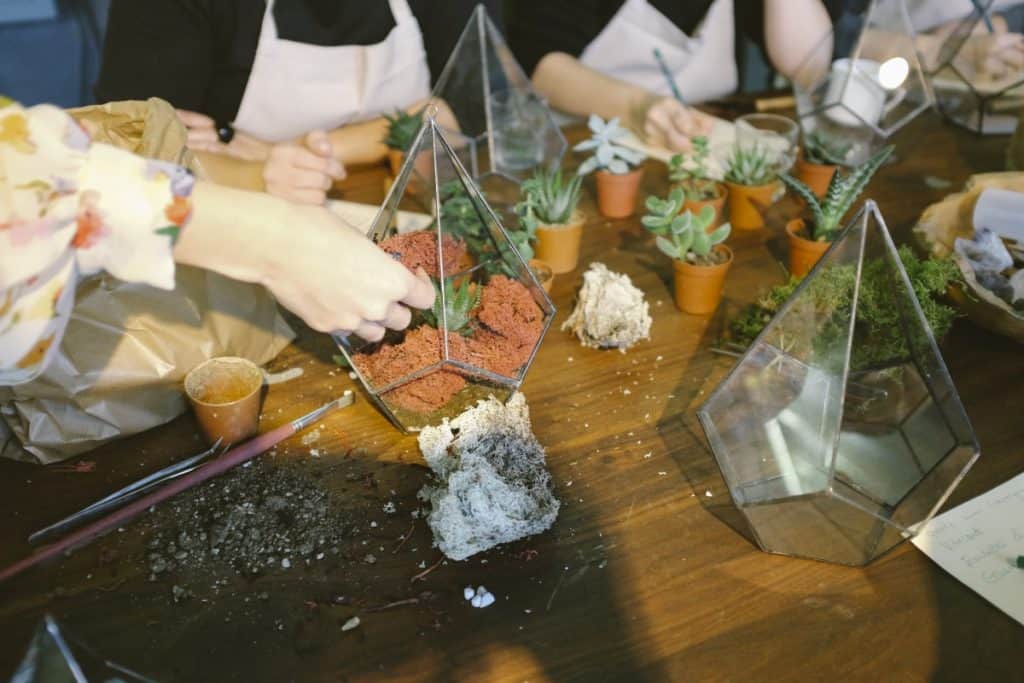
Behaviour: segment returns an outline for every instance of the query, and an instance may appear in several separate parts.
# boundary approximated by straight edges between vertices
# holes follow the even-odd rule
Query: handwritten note
[[[914,544],[944,569],[1020,623],[1024,625],[1024,570],[1016,567],[1017,556],[1024,555],[1024,473],[992,490],[932,519],[913,540]]]

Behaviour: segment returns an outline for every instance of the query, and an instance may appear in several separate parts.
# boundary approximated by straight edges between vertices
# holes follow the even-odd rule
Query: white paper
[[[945,570],[1017,621],[1024,625],[1024,570],[1016,567],[1017,556],[1024,555],[1024,473],[996,488],[932,519],[913,540],[914,544]]]
[[[340,200],[328,200],[325,205],[330,211],[364,233],[368,233],[379,210],[380,206]],[[430,225],[432,218],[429,214],[399,210],[396,217],[398,233],[404,233],[422,229]]]
[[[982,191],[978,197],[973,214],[973,223],[975,230],[986,228],[998,235],[1024,244],[1024,193],[998,188],[987,188]]]
[[[717,118],[709,138],[709,148],[710,152],[708,162],[709,176],[715,179],[721,179],[724,174],[725,164],[732,151],[736,139],[735,126],[730,122]],[[650,158],[666,162],[676,153],[666,148],[649,145],[630,131],[627,136],[617,142],[623,146],[643,152]]]

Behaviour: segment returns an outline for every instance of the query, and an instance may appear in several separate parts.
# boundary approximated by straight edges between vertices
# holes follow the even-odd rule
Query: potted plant
[[[388,148],[388,158],[392,176],[397,177],[405,154],[411,145],[422,123],[423,109],[411,113],[401,110],[396,110],[393,116],[384,115],[388,125],[386,137],[382,141]]]
[[[523,199],[516,205],[515,210],[526,233],[536,235],[535,257],[547,263],[555,274],[566,273],[576,269],[585,216],[578,208],[583,177],[576,174],[564,180],[562,170],[552,171],[538,169],[532,177],[522,183]]]
[[[591,115],[588,122],[592,137],[574,146],[574,152],[593,151],[593,155],[583,162],[577,172],[582,177],[596,170],[597,201],[600,214],[610,218],[626,218],[634,213],[639,187],[644,170],[638,166],[646,157],[643,153],[615,143],[629,134],[620,124],[617,117],[606,122],[596,115]]]
[[[685,198],[682,210],[688,210],[695,214],[700,212],[705,205],[710,205],[716,213],[709,229],[715,229],[722,223],[727,193],[725,185],[709,177],[707,162],[710,152],[708,139],[705,135],[692,138],[693,152],[687,157],[677,154],[670,158],[668,166],[670,182],[681,188]]]
[[[824,197],[830,183],[838,168],[843,165],[852,145],[844,142],[837,137],[824,131],[814,131],[805,137],[802,153],[797,159],[795,166],[795,177],[809,187],[818,198]]]
[[[733,258],[731,250],[723,243],[731,232],[731,225],[725,224],[709,232],[708,228],[714,220],[714,208],[705,205],[698,214],[682,209],[685,198],[683,190],[677,187],[671,191],[667,198],[649,197],[646,203],[648,213],[642,219],[642,224],[655,235],[658,248],[673,260],[675,305],[682,311],[693,314],[705,314],[713,312],[720,302],[726,275]]]
[[[792,275],[799,277],[810,271],[825,252],[842,228],[841,221],[881,165],[892,153],[893,147],[889,146],[880,150],[861,166],[854,169],[848,174],[837,171],[833,176],[823,199],[819,199],[810,187],[794,177],[784,174],[780,178],[806,203],[811,215],[809,222],[803,218],[796,218],[788,222],[786,229],[789,245],[789,269]]]
[[[764,228],[764,221],[762,211],[771,205],[774,194],[778,187],[777,179],[778,175],[774,165],[770,162],[768,150],[759,144],[749,148],[735,147],[728,161],[724,180],[729,192],[730,223],[737,229],[752,230]]]

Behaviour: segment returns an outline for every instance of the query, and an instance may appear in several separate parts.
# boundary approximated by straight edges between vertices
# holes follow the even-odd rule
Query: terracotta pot
[[[747,186],[726,182],[729,194],[729,214],[732,227],[739,230],[757,230],[765,227],[763,213],[772,203],[772,199],[778,187],[778,181],[758,186]]]
[[[557,225],[541,223],[537,229],[537,243],[535,249],[536,258],[545,262],[550,266],[553,273],[562,274],[570,272],[576,268],[578,261],[582,232],[586,217],[578,208],[571,216],[568,223]]]
[[[600,213],[604,216],[610,218],[625,218],[631,216],[635,211],[638,192],[643,175],[643,168],[638,168],[626,174],[615,174],[602,170],[596,172],[597,202]]]
[[[686,313],[702,315],[714,312],[721,300],[726,276],[733,259],[733,252],[722,243],[713,248],[718,253],[725,253],[728,260],[716,265],[699,265],[677,260],[673,261],[674,271],[674,297],[677,308]]]
[[[389,164],[392,177],[397,177],[404,160],[404,152],[401,150],[389,148],[387,154]]]
[[[807,239],[799,235],[807,227],[803,218],[797,218],[787,222],[786,231],[789,243],[789,270],[792,276],[802,277],[810,271],[831,245],[831,242]]]
[[[834,175],[839,167],[835,165],[823,165],[809,162],[801,155],[796,161],[795,168],[795,177],[809,187],[818,198],[823,198]]]
[[[728,195],[728,190],[723,183],[716,183],[715,186],[718,191],[719,196],[714,199],[706,200],[685,200],[681,211],[688,210],[695,214],[699,213],[705,205],[710,205],[716,213],[713,221],[707,229],[707,232],[711,232],[719,227],[724,222],[725,209],[725,205]]]
[[[527,263],[534,275],[546,293],[550,293],[553,284],[554,274],[549,264],[542,260],[538,259],[532,259]]]
[[[202,363],[187,374],[184,381],[184,387],[202,431],[211,444],[221,438],[224,444],[240,443],[257,432],[263,375],[259,367],[247,359],[236,357],[217,357]]]

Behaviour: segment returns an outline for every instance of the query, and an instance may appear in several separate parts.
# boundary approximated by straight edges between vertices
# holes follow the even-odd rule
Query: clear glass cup
[[[741,149],[749,149],[758,146],[768,150],[773,167],[780,173],[788,172],[794,164],[798,148],[799,128],[796,122],[784,116],[773,114],[747,114],[736,119],[736,144]]]
[[[532,94],[517,90],[504,90],[491,93],[489,100],[493,146],[494,164],[497,169],[515,173],[531,170],[541,164],[545,157],[544,135],[547,113],[542,102]]]

